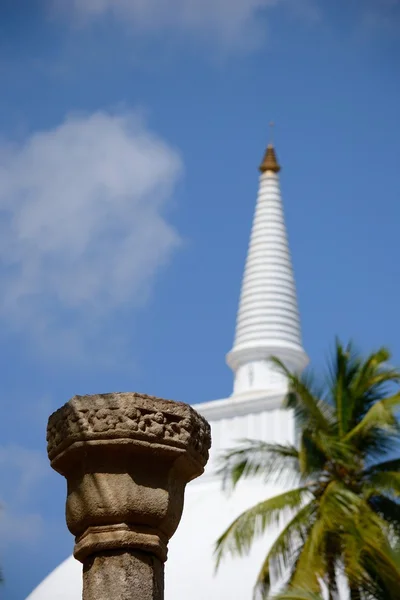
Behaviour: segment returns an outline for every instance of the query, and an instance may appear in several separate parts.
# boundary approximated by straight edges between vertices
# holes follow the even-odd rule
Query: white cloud
[[[264,36],[265,22],[262,18],[268,10],[278,5],[292,4],[292,0],[48,0],[56,13],[69,14],[80,23],[106,15],[121,19],[139,32],[148,32],[166,29],[198,33],[208,36],[213,35],[222,45],[243,44],[252,46]],[[313,0],[302,0],[302,4],[308,3]],[[299,0],[294,0],[293,5],[297,4]]]
[[[34,133],[20,145],[0,144],[0,284],[2,291],[0,302],[0,317],[51,347],[51,351],[63,346],[80,355],[83,341],[98,340],[99,326],[107,327],[107,320],[116,309],[126,306],[137,307],[146,300],[159,268],[167,262],[180,241],[179,235],[163,216],[182,170],[181,160],[177,152],[148,130],[140,115],[132,113],[114,114],[99,112],[88,116],[70,116],[56,129]]]

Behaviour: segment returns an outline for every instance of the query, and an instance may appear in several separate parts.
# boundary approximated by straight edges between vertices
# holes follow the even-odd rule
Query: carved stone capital
[[[83,562],[91,555],[111,550],[131,550],[149,552],[162,561],[166,561],[168,541],[178,526],[182,513],[185,485],[191,480],[202,474],[207,460],[211,441],[209,424],[188,405],[134,393],[113,393],[101,395],[76,396],[50,417],[47,431],[48,453],[52,467],[67,478],[67,503],[66,512],[68,529],[76,536],[75,557]]]

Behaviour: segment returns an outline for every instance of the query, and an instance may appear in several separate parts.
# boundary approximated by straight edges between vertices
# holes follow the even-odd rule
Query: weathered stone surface
[[[188,405],[137,393],[111,393],[102,395],[76,396],[49,417],[47,438],[49,458],[57,469],[54,459],[74,442],[96,440],[108,440],[124,438],[134,439],[138,441],[157,442],[170,446],[184,449],[193,454],[200,463],[206,464],[210,445],[210,429],[208,423]]]
[[[83,594],[84,600],[162,600],[164,596],[164,566],[162,562],[150,554],[137,552],[127,552],[122,551],[113,553],[100,553],[89,558],[84,567],[83,574]]]
[[[186,483],[203,473],[211,443],[209,424],[188,405],[133,393],[115,393],[89,396],[75,396],[49,418],[47,438],[48,452],[52,467],[67,478],[67,493],[66,516],[68,528],[76,537],[74,556],[84,564],[84,600],[113,598],[130,599],[137,598],[162,599],[163,562],[167,559],[167,544],[180,522]],[[123,590],[138,589],[141,574],[151,572],[140,595]],[[93,590],[110,589],[109,595]]]

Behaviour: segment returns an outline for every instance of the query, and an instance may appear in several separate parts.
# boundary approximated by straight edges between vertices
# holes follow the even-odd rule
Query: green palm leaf
[[[313,394],[311,381],[307,381],[311,377],[306,375],[301,378],[289,371],[282,361],[275,357],[270,360],[285,374],[288,379],[291,389],[288,395],[286,404],[288,408],[293,408],[297,414],[298,419],[304,425],[305,422],[311,422],[323,430],[329,430],[331,425],[332,413],[331,407],[326,403]]]
[[[257,578],[255,588],[264,595],[269,594],[271,583],[271,572],[274,580],[284,579],[286,577],[290,577],[294,566],[297,561],[301,548],[305,542],[309,530],[312,526],[315,517],[316,509],[315,501],[311,500],[302,508],[295,515],[285,526],[272,545],[262,565]]]
[[[217,541],[215,551],[218,566],[224,554],[238,555],[241,556],[249,551],[254,540],[259,537],[264,533],[266,528],[272,524],[279,526],[283,519],[288,518],[295,512],[302,508],[303,504],[310,498],[310,492],[308,486],[304,486],[289,491],[257,504],[237,517],[229,527],[220,537]]]
[[[289,478],[292,484],[295,476],[299,474],[298,462],[299,452],[294,446],[288,445],[266,443],[261,441],[251,440],[243,440],[238,442],[238,447],[232,450],[226,451],[220,458],[218,470],[218,474],[222,476],[224,483],[228,481],[235,487],[238,482],[243,478],[261,476],[270,482],[279,480],[281,483],[284,478]]]
[[[385,472],[377,472],[369,476],[368,483],[365,483],[365,488],[367,494],[373,495],[380,494],[400,498],[400,472]]]
[[[323,596],[320,594],[305,590],[297,589],[299,590],[293,589],[285,592],[279,593],[273,596],[272,595],[273,600],[323,600]]]
[[[398,422],[394,413],[395,409],[400,406],[400,392],[394,395],[376,402],[368,411],[358,424],[343,438],[348,442],[366,434],[372,429],[386,429],[392,432],[398,430]]]
[[[307,589],[313,593],[317,593],[321,590],[320,582],[326,570],[326,557],[324,551],[324,544],[326,540],[326,533],[322,520],[316,519],[309,531],[303,546],[297,558],[296,567],[289,580],[289,585],[296,589]]]
[[[396,472],[400,471],[400,459],[392,459],[394,460],[389,460],[382,462],[377,463],[364,470],[363,475],[366,479],[371,475],[380,472]]]

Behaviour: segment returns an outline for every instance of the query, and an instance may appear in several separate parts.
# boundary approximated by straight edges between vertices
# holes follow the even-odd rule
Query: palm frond
[[[358,510],[353,519],[349,519],[344,526],[345,532],[343,536],[343,556],[345,568],[345,573],[351,587],[357,587],[372,598],[377,598],[376,592],[377,588],[386,590],[386,600],[394,600],[398,597],[392,593],[395,588],[399,589],[400,581],[400,572],[392,551],[387,534],[387,525],[380,515],[375,513],[370,505],[360,500]]]
[[[360,470],[360,456],[354,452],[352,445],[345,442],[337,436],[324,432],[326,431],[304,429],[300,437],[299,458],[300,471],[304,479],[314,480],[326,477],[327,471],[331,471],[333,464],[345,466],[349,470]]]
[[[395,458],[397,459],[392,459],[374,464],[367,468],[363,471],[362,476],[364,479],[368,479],[369,476],[375,474],[375,473],[400,471],[400,458]]]
[[[350,392],[353,381],[358,375],[360,370],[361,362],[359,357],[355,352],[352,344],[350,342],[345,349],[340,341],[336,339],[335,351],[330,372],[330,385],[331,401],[336,410],[338,433],[340,438],[347,432],[353,409],[353,399]]]
[[[217,541],[215,549],[216,563],[217,569],[224,555],[228,554],[241,556],[248,553],[254,540],[262,535],[267,527],[273,524],[278,526],[285,518],[289,518],[298,511],[311,496],[308,486],[303,486],[283,493],[267,500],[261,502],[239,515],[220,537]]]
[[[271,575],[273,580],[282,580],[292,575],[292,571],[297,557],[307,538],[308,531],[312,527],[316,512],[316,506],[314,500],[312,500],[299,510],[278,535],[264,560],[256,581],[255,589],[263,595],[269,594],[271,582]]]
[[[321,436],[317,435],[313,432],[305,428],[300,435],[300,445],[298,457],[300,471],[303,476],[307,476],[314,475],[321,472],[325,467],[327,460],[327,454],[323,442],[321,444]]]
[[[290,391],[287,397],[286,404],[287,408],[293,408],[297,419],[301,425],[312,422],[320,428],[328,431],[331,425],[332,413],[331,407],[317,396],[313,394],[311,387],[306,379],[310,374],[300,377],[290,372],[282,361],[276,357],[272,357],[271,361],[285,374],[288,379],[290,387]]]
[[[372,353],[361,363],[357,374],[352,383],[352,390],[356,397],[362,397],[370,388],[379,383],[380,379],[378,376],[392,370],[389,368],[382,369],[382,365],[387,364],[391,357],[390,351],[386,347],[382,347]]]
[[[353,440],[368,433],[371,429],[388,430],[389,432],[398,430],[398,422],[395,415],[395,409],[400,406],[400,393],[397,393],[392,396],[383,399],[373,404],[366,414],[361,420],[345,437],[345,441]]]
[[[304,588],[316,593],[321,590],[320,582],[323,577],[326,570],[326,555],[324,551],[324,547],[326,538],[326,531],[323,523],[320,519],[316,519],[309,531],[309,534],[297,558],[296,567],[289,581],[289,585],[295,588]]]
[[[362,558],[362,564],[367,575],[366,579],[359,581],[362,588],[368,590],[373,599],[377,598],[384,592],[381,597],[387,600],[398,600],[399,596],[400,582],[400,569],[396,558],[389,545],[375,544],[371,545],[368,539]],[[361,531],[362,536],[363,538],[363,531]]]
[[[379,494],[400,498],[400,472],[395,472],[386,471],[382,472],[377,472],[369,476],[368,481],[365,482],[364,487],[365,492],[370,495]]]
[[[370,401],[375,398],[387,395],[388,384],[398,383],[400,380],[400,371],[387,365],[391,357],[390,351],[383,347],[370,355],[365,361],[359,373],[359,377],[353,382],[352,391],[355,397],[362,399],[367,399]]]
[[[398,540],[400,540],[400,505],[398,501],[387,497],[379,492],[376,494],[372,494],[368,499],[368,503],[372,510],[382,518],[388,525],[389,529],[394,535],[394,544],[393,548],[397,547]]]
[[[296,483],[300,476],[298,459],[299,453],[295,447],[290,445],[267,443],[262,441],[245,439],[238,442],[238,447],[227,451],[221,455],[217,472],[222,477],[224,485],[229,482],[234,488],[242,478],[252,477],[261,475],[265,481],[273,482],[278,481],[281,483],[289,481],[292,485]]]
[[[286,591],[272,596],[271,600],[323,600],[322,594],[306,590],[298,589],[290,589]]]
[[[369,465],[376,464],[387,458],[388,456],[398,452],[399,444],[399,433],[395,430],[398,428],[394,427],[391,431],[386,428],[374,427],[355,437],[349,444],[353,449],[355,453],[357,453],[363,458],[364,464]]]

